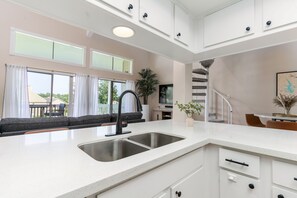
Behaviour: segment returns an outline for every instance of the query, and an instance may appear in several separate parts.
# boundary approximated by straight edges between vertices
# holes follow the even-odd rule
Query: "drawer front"
[[[275,187],[273,187],[272,194],[273,194],[272,198],[297,198],[297,192],[292,192],[281,188]]]
[[[277,161],[273,161],[273,183],[286,187],[296,190],[297,190],[297,165],[283,162]]]
[[[260,158],[257,156],[252,155],[234,151],[229,150],[220,148],[219,153],[219,163],[220,167],[221,167],[232,170],[249,175],[254,177],[259,178],[260,172]]]
[[[258,180],[229,171],[221,169],[220,172],[220,198],[260,198],[259,194],[260,190],[259,182]]]

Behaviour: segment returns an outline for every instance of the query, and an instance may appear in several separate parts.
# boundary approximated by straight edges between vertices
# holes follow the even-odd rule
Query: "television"
[[[173,84],[166,84],[162,85],[159,85],[159,104],[162,104],[167,105],[172,107],[173,103]]]

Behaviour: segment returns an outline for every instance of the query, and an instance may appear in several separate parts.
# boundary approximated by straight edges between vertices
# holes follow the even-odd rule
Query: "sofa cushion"
[[[111,116],[108,114],[104,114],[100,115],[91,115],[81,116],[80,118],[84,119],[83,120],[83,124],[99,124],[104,123],[111,122]]]
[[[121,115],[122,121],[127,121],[129,123],[128,121],[131,120],[137,120],[141,119],[143,114],[140,112],[131,112],[127,113],[122,113]],[[117,114],[112,114],[111,122],[116,122],[117,120]]]
[[[1,132],[5,132],[22,131],[37,129],[43,129],[52,128],[63,127],[68,126],[68,118],[66,117],[52,117],[50,118],[5,118],[1,120]]]

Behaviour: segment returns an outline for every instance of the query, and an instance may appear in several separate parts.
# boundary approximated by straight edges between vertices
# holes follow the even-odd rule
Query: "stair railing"
[[[212,93],[216,96],[221,100],[221,112],[222,120],[224,120],[225,110],[225,108],[224,107],[226,103],[228,108],[227,115],[227,122],[228,124],[232,124],[233,120],[233,110],[232,106],[228,100],[226,96],[225,96],[215,89],[212,89]],[[214,96],[213,99],[215,98]]]

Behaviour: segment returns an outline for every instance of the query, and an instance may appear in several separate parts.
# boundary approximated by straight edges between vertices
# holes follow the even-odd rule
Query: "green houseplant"
[[[137,92],[140,97],[143,97],[143,103],[144,105],[148,104],[148,96],[154,93],[156,90],[159,83],[158,79],[157,78],[157,74],[154,73],[151,69],[147,68],[146,69],[142,69],[138,74],[140,75],[140,79],[136,80],[136,86]]]
[[[179,101],[176,101],[175,106],[176,104],[179,109],[179,110],[186,113],[187,117],[186,121],[186,125],[189,127],[192,127],[193,125],[193,115],[195,114],[200,115],[201,112],[204,107],[201,104],[191,101],[189,103],[183,104],[177,102]]]

